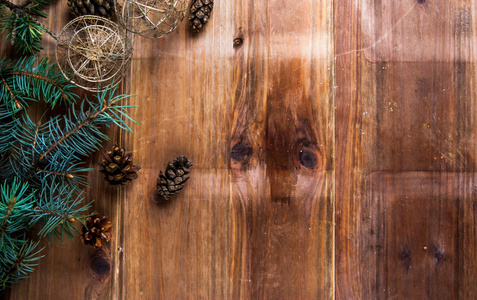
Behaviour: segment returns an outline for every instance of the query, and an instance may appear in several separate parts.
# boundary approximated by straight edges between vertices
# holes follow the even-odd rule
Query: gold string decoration
[[[160,38],[176,29],[183,19],[189,6],[189,0],[116,0],[115,8],[118,19],[127,30],[147,38]]]
[[[132,46],[125,29],[121,27],[109,20],[101,17],[88,15],[76,18],[67,24],[62,30],[58,38],[56,53],[56,57],[61,71],[66,78],[74,84],[87,90],[94,91],[103,91],[107,86],[111,85],[116,86],[124,77],[131,60],[132,54]]]

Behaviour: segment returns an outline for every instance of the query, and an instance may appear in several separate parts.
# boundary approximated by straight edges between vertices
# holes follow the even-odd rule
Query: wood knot
[[[399,258],[403,264],[406,270],[406,272],[409,270],[411,262],[412,256],[411,251],[407,248],[409,247],[406,247],[402,249],[399,254]]]
[[[437,265],[438,265],[443,261],[445,261],[446,256],[444,251],[440,250],[438,247],[434,246],[432,253],[433,257],[435,258],[436,264]]]
[[[299,155],[299,160],[301,164],[307,168],[311,169],[315,167],[317,167],[316,166],[318,162],[317,156],[312,152],[308,150],[304,149],[306,150],[300,150]]]
[[[99,275],[100,276],[105,276],[109,274],[111,269],[111,265],[109,260],[103,257],[98,257],[92,258],[91,264],[91,268],[95,274]]]
[[[232,149],[230,153],[230,158],[236,161],[242,162],[246,162],[250,157],[251,156],[253,151],[252,147],[248,144],[247,143],[239,142]]]
[[[308,169],[313,169],[317,168],[321,156],[316,147],[307,140],[300,140],[295,144],[293,153],[294,157],[295,164],[298,168],[300,165]]]
[[[243,31],[242,33],[242,28],[241,26],[238,30],[238,32],[236,32],[235,37],[233,41],[233,47],[236,48],[237,48],[243,45],[244,40]]]
[[[233,45],[234,47],[238,47],[242,45],[243,43],[243,38],[241,37],[236,37],[233,41]]]
[[[425,2],[425,0],[417,0],[417,3],[422,4],[426,3]]]

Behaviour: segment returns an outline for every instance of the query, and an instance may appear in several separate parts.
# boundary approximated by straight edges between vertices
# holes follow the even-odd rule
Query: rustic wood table
[[[30,279],[18,284],[6,295],[7,299],[409,299],[471,299],[477,297],[477,51],[476,2],[472,0],[333,1],[327,0],[280,1],[276,0],[217,0],[209,23],[200,34],[192,34],[185,20],[176,31],[157,41],[133,35],[134,53],[131,69],[121,87],[124,93],[139,94],[128,103],[139,106],[129,114],[142,124],[131,134],[112,129],[106,148],[117,142],[133,153],[134,162],[143,167],[136,182],[120,189],[108,187],[94,162],[101,158],[98,152],[89,163],[96,170],[90,173],[86,201],[95,200],[94,208],[113,218],[113,240],[100,250],[83,247],[79,238],[61,247],[48,247],[40,264]],[[158,205],[154,200],[156,178],[169,160],[183,153],[195,163],[186,189],[169,203]],[[57,32],[69,21],[66,1],[59,1],[49,9],[45,24]],[[55,42],[46,36],[43,55],[54,58]],[[14,53],[2,38],[0,53]]]

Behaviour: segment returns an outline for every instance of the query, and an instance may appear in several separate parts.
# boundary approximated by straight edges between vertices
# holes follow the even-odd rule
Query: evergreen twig
[[[11,40],[14,46],[25,55],[30,55],[42,49],[41,40],[42,32],[45,32],[58,41],[58,36],[38,21],[37,17],[45,18],[47,15],[42,10],[53,1],[51,0],[27,0],[23,3],[19,5],[15,4],[8,0],[0,0],[0,24],[1,32],[8,31],[7,40]],[[6,13],[2,8],[8,8],[11,13]]]
[[[74,134],[80,130],[86,125],[91,123],[96,117],[102,113],[104,113],[109,107],[110,106],[106,104],[102,109],[96,112],[92,115],[88,117],[77,125],[77,126],[73,128],[64,135],[52,145],[42,154],[40,156],[38,160],[40,161],[44,160],[46,156],[63,142]]]
[[[123,129],[131,131],[125,120],[132,120],[127,114],[128,105],[121,105],[119,102],[130,95],[116,95],[116,88],[110,86],[103,92],[96,94],[93,100],[84,99],[77,107],[75,100],[79,97],[53,64],[46,59],[38,60],[34,57],[16,61],[0,60],[0,166],[2,170],[0,176],[0,292],[12,284],[27,277],[31,273],[41,257],[37,248],[39,238],[46,237],[55,243],[62,242],[65,236],[70,239],[80,232],[75,224],[82,223],[91,204],[84,205],[84,188],[87,184],[83,173],[90,170],[83,167],[83,158],[90,155],[101,147],[102,142],[109,137],[101,131],[114,124]],[[41,122],[33,121],[29,116],[26,109],[30,103],[43,100],[53,107],[57,104],[65,105],[67,112],[63,115],[41,118]],[[31,233],[33,226],[41,228],[36,232],[37,238]],[[21,110],[16,104],[21,102]]]
[[[59,90],[63,99],[68,101],[68,97],[69,98],[67,94],[59,84],[46,76],[43,76],[39,74],[35,74],[30,72],[20,71],[14,71],[16,72],[11,72],[11,75],[30,77],[33,79],[41,80],[47,82],[48,84],[53,86]]]
[[[23,9],[28,5],[23,6],[19,6],[7,0],[0,0],[0,4],[2,4],[6,6],[12,11],[13,11],[17,14],[26,14],[24,10]]]
[[[8,223],[9,223],[10,217],[11,214],[15,204],[16,200],[15,196],[13,196],[8,200],[7,209],[5,213],[4,212],[3,223],[0,229],[0,240],[4,238],[3,237],[6,232]]]

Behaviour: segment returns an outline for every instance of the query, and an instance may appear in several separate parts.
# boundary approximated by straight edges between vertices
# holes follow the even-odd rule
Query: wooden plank
[[[453,172],[375,172],[366,177],[366,199],[363,203],[359,222],[363,237],[369,238],[364,246],[369,251],[362,251],[360,258],[364,264],[375,266],[368,274],[367,283],[375,289],[375,296],[382,299],[389,295],[396,295],[400,298],[411,299],[437,298],[450,299],[456,298],[461,299],[472,298],[475,293],[476,243],[475,231],[477,227],[475,216],[477,173]]]
[[[233,132],[231,144],[231,162],[235,187],[232,191],[233,202],[239,205],[235,214],[242,249],[234,261],[241,283],[239,297],[249,299],[333,298],[334,292],[333,279],[333,162],[334,148],[332,80],[331,4],[325,1],[306,1],[286,3],[282,1],[239,1],[236,5],[236,37],[240,43],[235,48],[234,71],[235,90]]]
[[[134,35],[135,51],[131,71],[131,93],[141,95],[130,102],[140,106],[132,114],[133,118],[141,122],[141,126],[135,128],[135,134],[122,136],[122,143],[126,145],[142,168],[138,181],[120,194],[119,226],[113,249],[121,249],[114,254],[115,270],[112,285],[112,297],[118,299],[143,299],[211,298],[224,299],[232,297],[232,256],[236,246],[233,241],[233,225],[231,215],[234,205],[230,198],[231,179],[227,152],[230,140],[233,47],[232,4],[219,0],[214,7],[211,20],[200,34],[192,34],[185,22],[174,32],[159,40],[148,40]],[[164,170],[166,163],[179,155],[187,155],[194,163],[191,177],[185,190],[169,203],[157,204],[155,198],[156,180],[160,170]]]
[[[291,30],[279,25],[278,17],[295,17],[299,11],[295,8],[286,10],[275,2],[269,5],[243,1],[231,7],[224,2],[216,3],[213,20],[204,32],[195,37],[181,30],[159,41],[136,39],[137,54],[132,67],[131,92],[141,94],[141,104],[149,108],[135,112],[134,117],[144,123],[134,134],[124,139],[142,166],[142,185],[136,185],[121,196],[122,206],[120,217],[123,223],[117,242],[123,253],[117,257],[118,273],[112,287],[117,298],[248,298],[252,296],[289,298],[293,295],[333,297],[332,173],[331,164],[333,152],[332,116],[331,75],[332,54],[329,15],[332,9],[329,4],[303,3],[310,13]],[[155,181],[159,169],[164,168],[166,161],[180,154],[187,154],[196,164],[189,187],[181,196],[163,207],[153,203]],[[242,185],[251,179],[238,165],[250,166],[253,161],[262,169],[249,189],[243,190]],[[255,139],[249,143],[237,143],[244,131]],[[277,109],[280,105],[287,106],[288,115],[285,119]],[[279,97],[287,88],[294,89],[288,97]],[[296,48],[288,50],[285,45],[297,42]],[[287,140],[280,141],[282,134],[287,134]],[[301,50],[294,60],[294,50]],[[270,125],[283,127],[270,130]],[[274,47],[281,52],[267,51]],[[276,11],[269,12],[270,7],[277,7]],[[301,38],[297,41],[292,30]]]
[[[459,47],[459,51],[455,51],[454,47],[464,43],[471,45],[477,42],[473,29],[476,23],[473,18],[472,1],[451,1],[434,3],[426,0],[404,0],[399,2],[387,1],[377,4],[373,1],[361,1],[360,6],[360,12],[362,21],[364,54],[372,61],[435,61],[474,60],[477,56],[477,47]],[[424,48],[415,45],[426,45]]]
[[[475,3],[468,1],[437,2],[433,1],[362,1],[335,3],[336,111],[336,261],[337,299],[406,298],[466,298],[475,293],[476,279],[466,266],[473,263],[475,248],[473,234],[475,228],[473,206],[476,200],[472,185],[476,168],[476,121],[475,56],[472,42],[475,38]],[[437,197],[430,183],[423,188],[407,177],[409,171],[425,171],[420,180],[435,179],[439,185],[456,192]],[[458,26],[447,26],[443,20],[450,16],[455,17],[449,21],[458,25],[462,19],[470,18],[473,30],[460,30]],[[404,198],[419,193],[410,205]]]

